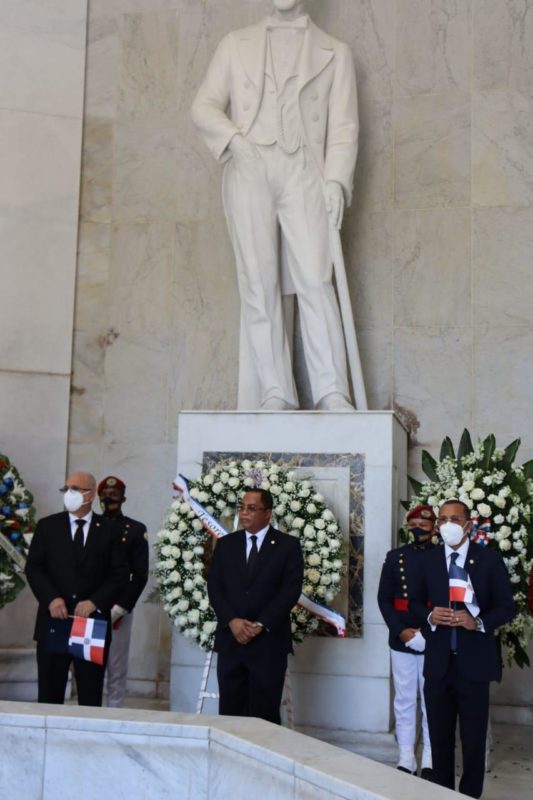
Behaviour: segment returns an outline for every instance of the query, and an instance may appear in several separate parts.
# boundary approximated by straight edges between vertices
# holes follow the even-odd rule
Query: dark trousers
[[[246,646],[242,646],[242,653],[218,654],[217,671],[220,698],[219,703],[219,711],[220,715],[257,717],[276,724],[281,724],[280,709],[287,663],[287,654],[277,654],[266,657],[262,654],[252,654],[245,652]]]
[[[79,705],[92,706],[102,706],[102,701],[105,667],[81,659],[75,658],[68,654],[48,652],[44,644],[37,643],[38,689],[38,702],[42,703],[63,704],[68,677],[69,668],[72,661],[76,682]]]
[[[451,789],[455,789],[455,735],[457,719],[459,719],[459,725],[463,759],[463,772],[459,785],[459,792],[478,799],[482,793],[485,769],[486,741],[489,712],[489,683],[467,681],[461,678],[457,664],[457,657],[450,654],[450,663],[445,677],[438,681],[425,680],[424,691],[432,753],[433,769],[433,782]]]

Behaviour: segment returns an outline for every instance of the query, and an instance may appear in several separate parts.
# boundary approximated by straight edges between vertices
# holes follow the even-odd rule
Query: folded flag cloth
[[[476,598],[470,576],[466,570],[454,563],[451,562],[449,572],[449,597],[450,603],[459,602],[464,603],[471,615],[477,617],[480,611]]]
[[[68,652],[74,657],[95,663],[103,666],[106,634],[107,630],[107,621],[105,620],[78,617],[74,616],[68,643]]]

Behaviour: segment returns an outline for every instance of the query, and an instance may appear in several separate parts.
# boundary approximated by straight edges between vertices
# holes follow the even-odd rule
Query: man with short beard
[[[419,615],[427,614],[427,604],[432,608],[423,631],[426,641],[424,672],[425,682],[424,690],[432,751],[434,782],[453,790],[455,786],[455,729],[459,718],[463,762],[463,771],[459,784],[459,792],[478,799],[481,795],[484,781],[486,741],[489,712],[489,682],[501,679],[501,665],[494,634],[496,629],[512,620],[516,613],[509,577],[502,557],[495,550],[468,541],[472,525],[468,506],[457,500],[448,500],[441,505],[437,520],[437,526],[444,544],[427,554],[422,564],[416,604]],[[474,599],[456,603],[450,603],[450,578],[473,587]]]

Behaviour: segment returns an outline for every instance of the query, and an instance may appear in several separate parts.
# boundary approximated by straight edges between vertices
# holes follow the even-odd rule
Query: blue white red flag
[[[472,531],[470,536],[470,540],[475,543],[485,546],[489,543],[489,535],[491,532],[491,523],[489,519],[481,523],[479,518],[472,518]]]
[[[460,602],[464,603],[471,615],[477,617],[480,611],[476,598],[473,586],[469,575],[467,571],[455,563],[451,563],[449,571],[449,597],[450,603],[456,602]]]
[[[104,666],[104,657],[105,641],[107,629],[107,621],[74,616],[68,643],[68,652],[74,657]]]

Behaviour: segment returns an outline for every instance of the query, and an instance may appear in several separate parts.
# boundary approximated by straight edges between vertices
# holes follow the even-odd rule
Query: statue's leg
[[[323,398],[331,394],[339,394],[349,400],[345,348],[339,309],[332,282],[332,269],[329,242],[328,222],[321,177],[313,161],[303,158],[301,152],[290,156],[284,155],[283,165],[284,189],[278,211],[282,234],[285,238],[290,255],[288,262],[298,299],[304,351],[315,405]]]
[[[240,368],[255,369],[261,405],[276,398],[288,407],[297,408],[297,399],[294,384],[288,342],[284,326],[280,284],[279,251],[279,232],[274,200],[272,196],[264,161],[261,157],[243,163],[229,162],[225,170],[223,185],[223,197],[227,224],[235,255],[241,303],[243,334],[247,337],[248,355],[247,364],[241,363]],[[239,408],[247,403],[240,397]],[[246,381],[240,380],[241,386],[250,380],[246,374]]]

